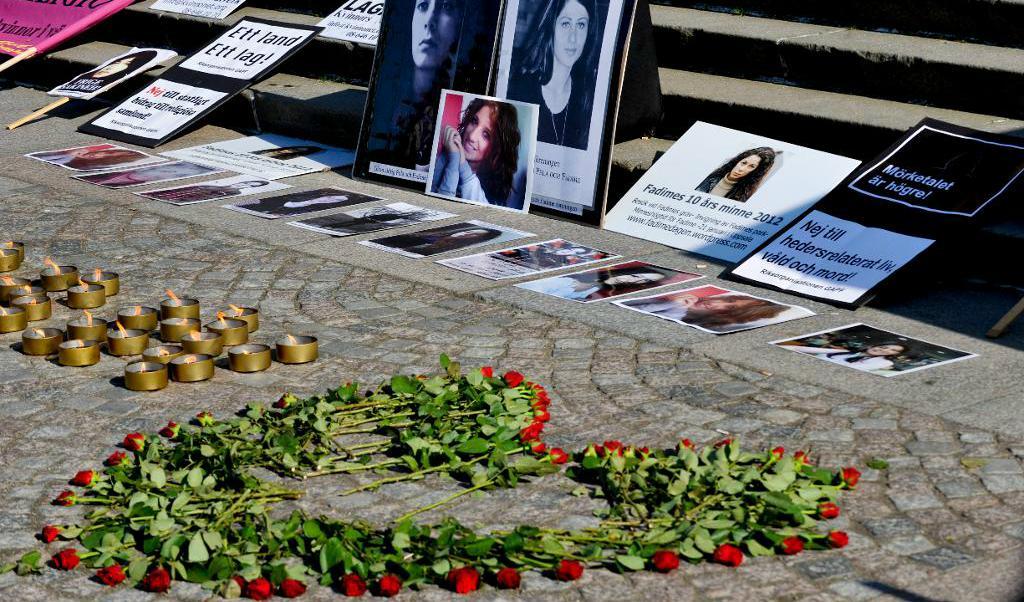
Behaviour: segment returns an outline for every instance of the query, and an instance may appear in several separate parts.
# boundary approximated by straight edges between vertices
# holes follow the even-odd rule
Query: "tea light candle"
[[[100,319],[95,319],[91,312],[85,311],[85,316],[69,321],[67,325],[68,339],[92,340],[100,342],[105,342],[107,338],[107,333],[108,325],[106,320]]]
[[[89,340],[73,339],[60,344],[58,350],[58,360],[61,365],[72,367],[81,367],[94,365],[100,361],[100,345],[99,341]]]
[[[184,355],[184,349],[179,345],[159,345],[146,349],[143,353],[143,359],[147,362],[153,362],[167,365],[174,359]]]
[[[104,271],[97,267],[93,272],[81,278],[85,283],[103,286],[107,297],[113,296],[118,294],[120,289],[119,276],[117,273]]]
[[[194,331],[186,334],[181,338],[181,344],[185,353],[190,354],[202,354],[214,357],[218,356],[223,352],[224,340],[221,334],[214,332],[206,332]]]
[[[183,299],[179,299],[169,288],[166,292],[169,298],[161,302],[160,313],[162,319],[179,318],[196,319],[200,319],[200,304],[198,300],[189,298]]]
[[[155,330],[158,326],[158,311],[152,307],[138,306],[121,308],[117,314],[117,319],[125,328],[138,330],[151,331]]]
[[[27,355],[38,356],[43,356],[52,354],[57,352],[64,336],[63,331],[53,328],[35,329],[25,330],[22,336],[22,352]]]
[[[160,325],[161,339],[165,342],[177,343],[181,341],[182,337],[187,333],[200,330],[201,324],[198,319],[182,318],[171,318],[160,321]]]
[[[27,314],[23,309],[16,307],[8,308],[0,307],[0,333],[10,333],[24,330],[27,326]]]
[[[21,260],[23,263],[25,256],[25,247],[24,243],[20,242],[10,241],[0,243],[0,248],[7,249],[11,249],[16,250]]]
[[[116,329],[109,329],[107,333],[107,343],[108,351],[111,355],[120,356],[140,355],[144,352],[148,345],[149,339],[149,332],[142,330],[127,330],[118,322],[115,323]]]
[[[30,281],[23,278],[5,276],[0,277],[0,302],[7,303],[12,300],[12,295],[19,291],[25,292],[26,288],[31,291],[32,287]]]
[[[27,295],[23,295],[13,299],[11,306],[23,309],[26,313],[27,321],[31,322],[49,319],[52,315],[52,303],[49,297],[44,294],[43,296]]]
[[[214,369],[213,357],[203,354],[186,354],[174,359],[170,363],[171,374],[174,380],[180,382],[196,382],[208,380],[213,377]]]
[[[271,364],[271,350],[269,346],[261,344],[253,344],[251,343],[234,347],[229,352],[229,365],[231,370],[241,373],[250,373],[263,371],[269,368]]]
[[[12,289],[9,295],[9,302],[13,302],[18,298],[24,296],[47,297],[48,299],[47,292],[42,287],[28,284]]]
[[[5,248],[0,250],[0,272],[10,272],[16,270],[21,266],[22,258],[16,249],[9,249]]]
[[[224,312],[227,317],[244,321],[247,323],[249,333],[256,332],[259,328],[259,312],[256,308],[241,307],[234,305],[229,305],[231,311]]]
[[[248,335],[249,331],[247,322],[237,319],[226,319],[223,312],[219,312],[217,320],[206,325],[205,327],[208,331],[220,334],[223,338],[223,344],[227,346],[240,345],[248,342]]]
[[[162,363],[141,361],[128,364],[125,368],[125,385],[127,389],[134,391],[156,391],[166,388],[168,384],[168,366]]]
[[[276,347],[278,361],[285,364],[301,364],[315,361],[318,357],[318,342],[317,338],[310,336],[299,336],[287,335],[287,337],[277,342]]]
[[[58,292],[67,290],[68,288],[77,284],[79,280],[79,274],[76,266],[58,266],[48,257],[44,262],[48,267],[41,272],[40,277],[43,288],[48,292]]]
[[[81,282],[80,284],[71,287],[67,289],[67,303],[70,308],[75,309],[91,309],[100,307],[104,305],[107,297],[105,288],[101,285],[94,285]]]

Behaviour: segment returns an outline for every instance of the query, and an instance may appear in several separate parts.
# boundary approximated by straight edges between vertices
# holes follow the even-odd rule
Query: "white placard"
[[[295,47],[302,44],[311,34],[310,29],[288,27],[262,22],[244,20],[178,65],[183,68],[205,73],[243,80],[254,80],[280,60]]]
[[[208,107],[225,98],[227,94],[213,90],[195,87],[163,79],[159,79],[143,90],[126,100],[114,110],[108,112],[91,123],[96,126],[147,139],[160,139],[183,127]]]
[[[132,48],[131,50],[108,60],[89,71],[81,74],[69,81],[49,91],[47,95],[81,99],[90,99],[137,75],[159,64],[164,63],[178,54],[168,50],[145,48]]]
[[[342,6],[317,24],[325,29],[320,35],[324,37],[376,46],[381,26],[381,21],[385,3],[383,0],[347,0]]]
[[[350,165],[354,157],[353,151],[331,147],[320,143],[270,134],[259,135],[182,149],[163,153],[166,156],[216,168],[252,175],[271,180],[318,172]]]
[[[157,0],[150,8],[161,11],[218,19],[222,19],[239,7],[246,0]]]

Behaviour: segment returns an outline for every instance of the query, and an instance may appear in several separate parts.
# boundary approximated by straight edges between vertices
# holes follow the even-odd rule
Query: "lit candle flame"
[[[225,316],[224,312],[222,312],[218,311],[217,316],[218,322],[219,320],[221,328],[226,328],[227,324],[225,320]]]
[[[8,241],[3,243],[4,247],[7,248],[14,248],[15,246],[15,242],[13,241]]]
[[[65,346],[68,348],[84,348],[86,345],[84,341],[76,339],[68,342]]]
[[[46,335],[44,331],[40,329],[33,329],[33,335],[37,338],[45,338]]]
[[[82,289],[82,292],[88,292],[89,290],[89,285],[84,282],[81,277],[80,275],[78,278],[78,287]]]
[[[120,333],[122,338],[128,338],[127,332],[123,326],[120,322],[121,321],[116,321],[116,326],[118,329]]]
[[[94,280],[98,282],[102,280],[103,271],[99,268],[94,269]]]
[[[229,306],[235,314],[235,317],[241,317],[244,313],[244,309],[232,304],[229,304]]]
[[[289,334],[288,333],[287,337],[289,341],[289,344],[294,345],[298,345],[299,343],[298,339],[296,339],[293,335]]]
[[[8,275],[4,275],[0,280],[5,286],[11,286],[16,284],[12,277]]]
[[[62,271],[59,265],[58,265],[50,258],[48,257],[44,259],[44,264],[50,267],[54,271],[54,275],[62,275]]]
[[[5,316],[9,315],[8,314],[7,310],[4,307],[0,306],[0,315]]]
[[[169,356],[170,354],[165,348],[161,347],[157,349],[157,354],[162,357]]]
[[[174,292],[170,289],[166,289],[165,293],[166,293],[171,300],[176,303],[180,303],[179,299]]]
[[[91,327],[92,325],[93,327],[93,317],[92,313],[87,310],[83,310],[83,311],[86,316],[87,322],[87,326]]]
[[[132,315],[134,316],[138,316],[142,315],[142,306],[141,305],[137,306],[136,306]]]
[[[197,363],[198,360],[196,356],[192,355],[185,357],[182,363],[185,364],[192,364]]]
[[[31,286],[26,284],[19,287],[16,290],[26,293],[30,293],[32,292],[32,288]]]

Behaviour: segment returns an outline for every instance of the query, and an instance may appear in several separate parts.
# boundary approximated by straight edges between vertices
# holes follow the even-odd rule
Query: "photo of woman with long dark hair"
[[[711,286],[702,287],[637,299],[614,302],[623,307],[697,328],[713,334],[724,334],[776,324],[813,315],[813,312],[799,306],[789,305],[739,292]]]
[[[724,163],[704,179],[695,189],[699,191],[739,202],[746,202],[759,188],[771,170],[775,162],[777,154],[774,150],[768,147],[759,147],[743,151]]]
[[[701,278],[701,275],[670,269],[640,261],[631,261],[605,267],[528,282],[517,285],[522,288],[561,298],[585,303],[618,297]]]
[[[507,93],[507,98],[539,105],[538,140],[545,143],[585,150],[588,146],[600,47],[607,8],[601,13],[595,0],[545,0],[533,18],[528,40],[513,54],[512,64]]]
[[[88,79],[101,81],[99,87],[105,86],[109,82],[135,70],[140,66],[152,60],[157,56],[157,52],[153,50],[140,50],[142,51],[125,56],[102,66],[91,72],[79,76],[75,81]]]

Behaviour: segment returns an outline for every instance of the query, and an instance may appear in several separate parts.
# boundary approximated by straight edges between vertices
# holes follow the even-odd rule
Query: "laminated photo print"
[[[98,144],[94,145],[25,154],[26,157],[75,171],[94,171],[120,169],[156,163],[164,162],[165,159],[132,149],[112,144]]]
[[[771,342],[777,347],[818,358],[841,366],[885,377],[891,377],[977,357],[974,353],[964,352],[859,323],[805,335],[795,338]]]
[[[561,239],[554,239],[548,241],[492,252],[457,258],[439,260],[438,263],[462,271],[493,280],[497,280],[529,276],[558,270],[570,267],[584,266],[595,262],[620,258],[620,256],[584,245]]]
[[[447,90],[442,94],[434,136],[434,153],[429,172],[427,193],[442,198],[524,212],[529,210],[531,195],[537,124],[537,106]]]
[[[275,219],[283,217],[293,217],[343,207],[384,200],[382,198],[337,188],[324,188],[314,190],[304,191],[252,200],[223,206],[225,208],[269,219]]]
[[[299,221],[289,222],[290,225],[333,236],[340,237],[368,233],[456,217],[454,214],[403,203],[393,203],[391,204],[357,209],[332,215]]]
[[[477,220],[473,220],[400,235],[392,236],[361,242],[363,245],[414,258],[428,257],[452,251],[461,250],[491,244],[502,243],[531,236],[535,234]]]
[[[767,326],[816,315],[811,311],[802,307],[786,304],[740,292],[709,285],[651,296],[613,302],[621,307],[695,328],[713,334],[725,334]]]
[[[222,170],[181,161],[174,161],[126,170],[119,170],[78,175],[72,178],[107,188],[116,189],[171,181],[204,175],[221,174]]]
[[[252,176],[243,175],[189,185],[181,186],[134,193],[145,198],[156,200],[179,206],[187,205],[214,200],[255,195],[291,188],[291,186],[277,182],[259,179]]]
[[[703,278],[703,275],[671,269],[641,261],[630,261],[584,271],[561,275],[544,279],[518,284],[518,287],[556,297],[582,303],[588,303],[610,299]]]

